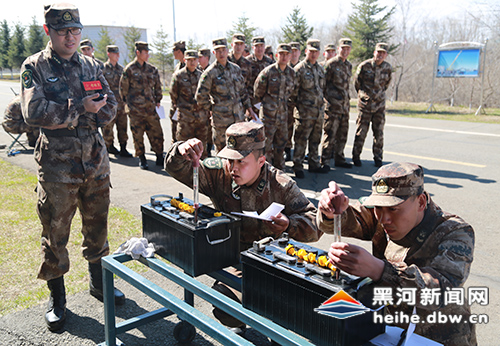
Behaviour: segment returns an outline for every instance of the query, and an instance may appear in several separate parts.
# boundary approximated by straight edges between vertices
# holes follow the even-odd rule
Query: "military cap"
[[[199,57],[205,56],[206,57],[210,57],[211,53],[210,49],[206,48],[202,48],[204,49],[199,49],[198,54]]]
[[[253,37],[252,40],[252,45],[265,44],[265,38],[263,36],[259,36],[257,37]]]
[[[107,45],[106,48],[107,52],[112,53],[119,53],[119,47],[115,45]]]
[[[76,28],[83,28],[83,26],[80,22],[79,12],[78,8],[73,5],[66,3],[56,3],[58,4],[46,5],[44,7],[44,11],[45,23],[50,27],[56,30],[75,27]]]
[[[388,52],[389,48],[389,45],[386,43],[377,43],[375,49],[377,51],[381,51]]]
[[[320,40],[314,39],[308,39],[307,44],[307,49],[312,51],[319,50],[320,50]]]
[[[187,59],[197,59],[198,57],[198,52],[195,50],[187,50],[186,49],[184,58]]]
[[[238,122],[240,123],[235,123],[228,127],[226,131],[226,145],[217,155],[218,157],[236,160],[242,159],[249,155],[253,150],[265,148],[265,137],[264,126],[255,122]]]
[[[246,43],[245,47],[244,51],[245,49],[245,52],[248,52],[249,54],[250,50],[250,49],[248,45]]]
[[[336,48],[334,44],[327,44],[324,49],[326,51],[331,50],[335,50]]]
[[[140,51],[144,50],[148,50],[149,51],[148,43],[143,41],[136,41],[135,44],[135,49]]]
[[[183,53],[186,49],[186,42],[182,40],[180,41],[176,41],[178,42],[173,43],[172,50],[174,50],[178,49],[183,51]]]
[[[273,50],[271,45],[267,45],[265,48],[265,53],[266,55],[274,53],[273,52]]]
[[[390,207],[398,205],[402,203],[412,196],[420,195],[424,190],[424,175],[423,168],[417,164],[402,162],[395,162],[381,167],[372,177],[372,193],[368,198],[363,201],[363,205],[368,206]]]
[[[300,50],[300,43],[298,42],[290,42],[289,45],[290,45],[292,50],[295,49]]]
[[[281,52],[286,52],[290,53],[292,48],[291,47],[289,44],[282,43],[278,45],[277,51],[278,53]]]
[[[83,39],[85,40],[81,40],[80,44],[80,48],[84,48],[88,47],[93,48],[93,47],[92,43],[90,39]]]
[[[227,39],[225,38],[217,38],[219,39],[215,39],[212,41],[213,45],[213,49],[216,50],[216,49],[224,47],[227,48]]]
[[[242,42],[240,43],[245,43],[245,39],[246,39],[245,35],[244,35],[240,33],[234,33],[232,37],[232,42],[235,43]]]
[[[341,38],[339,41],[339,47],[343,48],[344,47],[352,47],[352,40],[348,38]]]

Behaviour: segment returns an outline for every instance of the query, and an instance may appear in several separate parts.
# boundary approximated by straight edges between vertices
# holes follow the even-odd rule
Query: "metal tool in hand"
[[[341,215],[339,214],[335,214],[333,219],[334,233],[334,242],[340,242],[341,240]],[[338,267],[337,270],[335,272],[335,279],[338,280],[339,280],[340,276],[340,270]]]
[[[196,225],[198,220],[199,199],[199,177],[198,173],[199,165],[199,161],[200,160],[197,159],[193,160],[193,192],[194,194],[193,199],[195,211],[194,214],[195,218],[194,220]]]

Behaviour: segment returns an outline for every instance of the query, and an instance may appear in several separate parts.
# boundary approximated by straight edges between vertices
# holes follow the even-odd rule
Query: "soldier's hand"
[[[338,268],[350,274],[362,277],[369,277],[376,281],[378,281],[382,275],[385,265],[383,261],[375,257],[362,247],[342,242],[335,242],[331,244],[328,255],[331,263],[332,263]]]
[[[280,213],[279,214],[275,216],[271,216],[271,221],[265,221],[272,230],[276,232],[281,234],[281,233],[286,231],[288,227],[289,223],[289,220],[284,214]]]
[[[334,181],[330,181],[328,188],[322,190],[320,198],[318,205],[319,211],[323,213],[327,218],[332,219],[335,214],[341,214],[348,208],[349,204],[349,199],[343,192],[340,188]]]
[[[196,138],[192,138],[179,145],[178,150],[181,155],[187,160],[192,161],[199,161],[203,153],[204,147],[203,143],[198,139]]]
[[[107,94],[105,94],[103,99],[99,101],[95,101],[93,100],[99,97],[99,93],[95,93],[95,94],[90,95],[83,98],[83,104],[86,112],[93,113],[97,113],[107,102]]]

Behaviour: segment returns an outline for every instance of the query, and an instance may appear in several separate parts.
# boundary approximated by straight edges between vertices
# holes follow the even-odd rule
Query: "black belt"
[[[42,133],[49,137],[84,137],[89,136],[98,132],[97,129],[93,129],[76,127],[77,128],[71,129],[59,129],[53,130],[45,129],[41,129]]]

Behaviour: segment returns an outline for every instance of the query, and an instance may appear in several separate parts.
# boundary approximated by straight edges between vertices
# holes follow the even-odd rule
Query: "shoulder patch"
[[[32,87],[33,85],[33,74],[31,70],[29,69],[26,70],[22,72],[21,78],[24,88],[28,89]]]
[[[210,157],[205,159],[204,159],[202,163],[203,165],[204,166],[209,169],[221,169],[223,168],[223,164],[221,159],[217,157]]]

